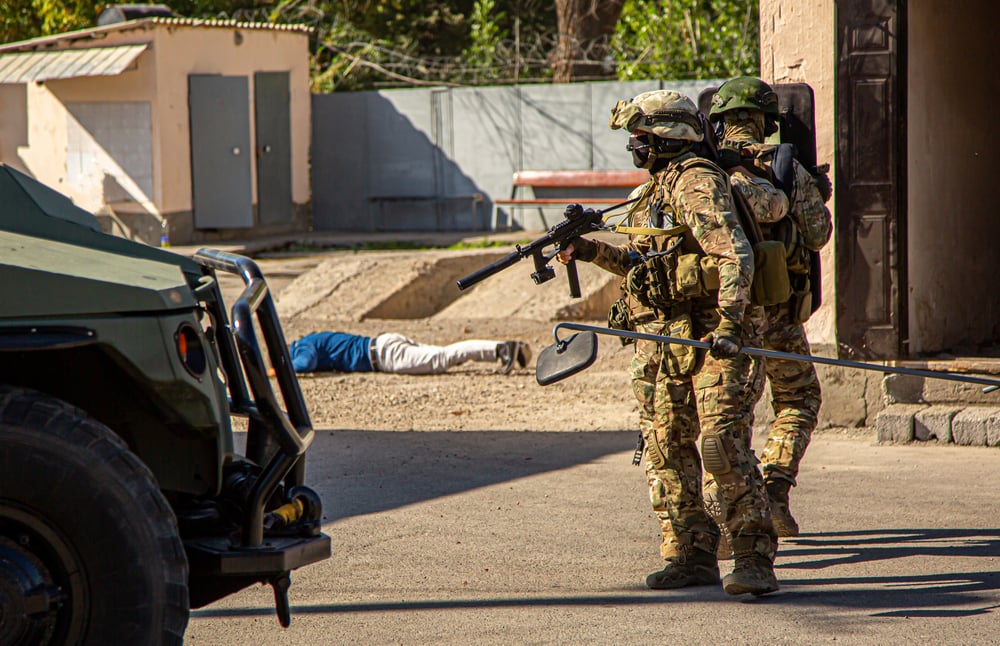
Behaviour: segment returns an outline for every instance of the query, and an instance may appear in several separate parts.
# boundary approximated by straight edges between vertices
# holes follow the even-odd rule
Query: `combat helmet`
[[[769,116],[778,117],[778,100],[776,94],[770,85],[755,77],[744,76],[732,79],[723,83],[713,95],[709,115],[710,120],[717,121],[724,112],[740,109],[749,109],[758,110]]]
[[[611,129],[625,129],[631,133],[646,132],[660,138],[696,142],[702,141],[704,136],[698,110],[692,100],[677,92],[669,90],[655,90],[642,93],[630,99],[618,101],[612,110],[609,125]]]

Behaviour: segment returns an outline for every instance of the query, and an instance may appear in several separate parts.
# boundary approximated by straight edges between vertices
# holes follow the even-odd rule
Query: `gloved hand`
[[[812,174],[814,183],[816,186],[825,204],[832,196],[832,185],[828,173],[824,172]]]
[[[743,333],[741,324],[730,319],[723,318],[715,329],[700,340],[711,343],[710,353],[715,359],[736,357],[741,348]]]
[[[556,258],[562,263],[566,264],[572,259],[588,262],[593,261],[597,253],[597,246],[595,242],[586,238],[580,237],[574,237],[562,244]]]
[[[717,162],[720,167],[727,171],[734,167],[742,165],[742,160],[740,151],[732,148],[719,148],[717,152]]]

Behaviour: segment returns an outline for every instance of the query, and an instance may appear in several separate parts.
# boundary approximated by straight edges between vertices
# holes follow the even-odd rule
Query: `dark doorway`
[[[836,269],[838,353],[844,358],[891,359],[907,356],[907,320],[906,135],[906,49],[905,0],[839,0],[837,4],[837,48],[836,110],[837,152],[837,252]]]

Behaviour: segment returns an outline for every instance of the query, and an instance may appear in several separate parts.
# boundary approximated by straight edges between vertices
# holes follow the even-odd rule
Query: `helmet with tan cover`
[[[625,129],[631,133],[645,132],[661,138],[694,142],[701,142],[704,137],[697,107],[691,99],[677,92],[669,90],[655,90],[642,93],[628,100],[619,101],[611,111],[609,126],[613,129]]]

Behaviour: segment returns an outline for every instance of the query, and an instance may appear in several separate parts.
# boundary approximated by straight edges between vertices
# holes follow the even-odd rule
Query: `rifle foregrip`
[[[517,251],[512,253],[470,274],[457,280],[457,285],[460,290],[464,290],[493,275],[509,267],[522,259],[522,257]]]
[[[577,298],[581,297],[581,292],[576,261],[575,259],[572,259],[565,265],[570,289],[570,296],[573,298]]]

